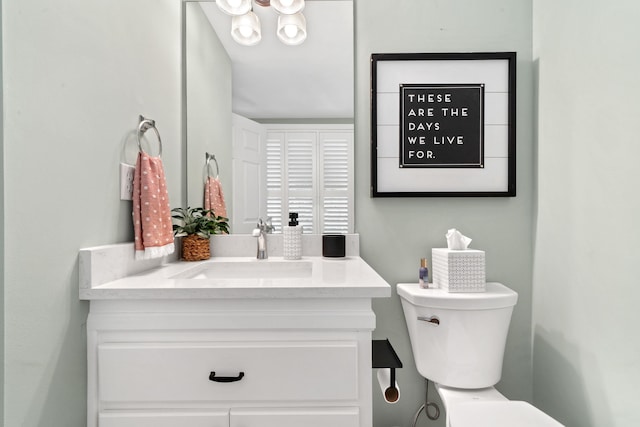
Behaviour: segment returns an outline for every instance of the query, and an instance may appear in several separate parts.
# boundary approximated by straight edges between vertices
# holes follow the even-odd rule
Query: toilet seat
[[[526,402],[522,401],[470,401],[466,402],[458,402],[452,405],[448,410],[449,427],[511,427],[515,426],[522,427],[562,427],[562,425],[548,415]]]

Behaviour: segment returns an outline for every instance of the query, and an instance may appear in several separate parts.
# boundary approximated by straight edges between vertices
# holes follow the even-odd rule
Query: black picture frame
[[[477,52],[472,53],[396,53],[371,55],[371,197],[516,197],[516,52]]]

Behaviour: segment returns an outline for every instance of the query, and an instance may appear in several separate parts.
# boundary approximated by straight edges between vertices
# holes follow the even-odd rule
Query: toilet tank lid
[[[486,283],[486,292],[460,293],[452,293],[440,288],[432,289],[426,289],[422,288],[416,283],[401,283],[397,285],[397,292],[400,297],[417,306],[446,309],[465,310],[473,310],[492,309],[510,307],[516,305],[518,294],[502,284],[495,282]]]
[[[451,427],[465,426],[482,427],[562,427],[564,426],[548,415],[526,402],[520,401],[492,401],[490,402],[466,402],[453,405],[448,411],[449,423]]]

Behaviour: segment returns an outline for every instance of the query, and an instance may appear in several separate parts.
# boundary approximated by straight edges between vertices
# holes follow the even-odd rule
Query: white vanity
[[[297,261],[286,261],[277,257],[259,261],[248,257],[215,257],[208,261],[194,263],[146,261],[139,263],[131,261],[132,245],[124,244],[85,249],[80,252],[80,298],[91,302],[87,324],[88,348],[88,427],[272,427],[294,426],[317,427],[372,427],[371,331],[375,328],[375,316],[371,308],[371,298],[391,296],[390,286],[357,255],[338,260],[312,256]]]

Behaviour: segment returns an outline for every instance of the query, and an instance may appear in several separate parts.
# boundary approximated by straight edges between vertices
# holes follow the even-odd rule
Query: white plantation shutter
[[[319,200],[322,207],[321,215],[322,233],[347,233],[351,231],[353,205],[351,196],[353,184],[353,161],[352,157],[353,149],[353,132],[321,132],[320,137],[320,172]]]
[[[317,233],[317,216],[315,210],[315,197],[317,185],[317,132],[286,132],[285,139],[286,189],[288,203],[284,221],[288,221],[288,212],[295,212],[299,214],[298,220],[305,233]]]
[[[353,231],[353,130],[351,126],[339,126],[336,131],[334,126],[304,125],[268,125],[267,140],[267,214],[272,217],[277,230],[288,223],[288,212],[297,212],[305,233],[349,233]]]
[[[283,205],[283,196],[282,192],[284,179],[283,173],[284,157],[284,133],[280,132],[267,133],[266,146],[266,169],[267,191],[267,216],[272,218],[272,224],[276,229],[281,231],[283,225],[282,220],[284,212]]]

